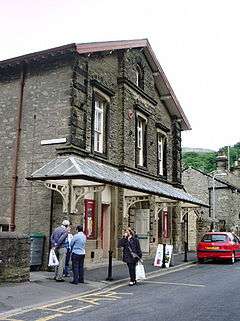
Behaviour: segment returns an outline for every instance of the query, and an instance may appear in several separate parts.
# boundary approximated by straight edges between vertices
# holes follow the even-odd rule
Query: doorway
[[[135,212],[135,229],[137,236],[138,236],[142,252],[148,254],[149,252],[149,244],[150,238],[149,240],[150,230],[150,210],[148,209],[136,209]]]

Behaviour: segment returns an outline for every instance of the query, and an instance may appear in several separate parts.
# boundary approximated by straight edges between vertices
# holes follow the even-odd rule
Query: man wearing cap
[[[68,220],[64,220],[61,226],[57,227],[53,232],[51,236],[51,240],[52,248],[54,249],[59,261],[59,266],[55,267],[55,280],[58,282],[64,282],[63,275],[63,271],[65,266],[65,262],[66,258],[67,248],[64,244],[67,242],[67,238],[69,231],[70,233],[70,229],[69,227],[70,223]]]
[[[70,245],[72,252],[72,258],[71,256],[72,261],[73,277],[73,281],[69,283],[73,284],[84,283],[84,262],[85,254],[86,236],[83,232],[83,226],[79,225],[77,227],[77,232],[73,237],[71,241]]]

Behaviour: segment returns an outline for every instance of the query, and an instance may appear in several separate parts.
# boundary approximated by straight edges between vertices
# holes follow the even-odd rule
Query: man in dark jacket
[[[59,261],[59,266],[55,266],[55,280],[58,282],[64,282],[63,275],[63,271],[65,266],[65,262],[67,250],[67,238],[68,234],[70,231],[69,227],[70,223],[68,220],[64,220],[61,226],[57,227],[53,232],[51,236],[51,244],[53,249],[54,249]]]
[[[133,286],[136,282],[136,265],[138,261],[142,258],[142,252],[140,246],[140,244],[138,238],[134,236],[134,232],[131,228],[127,228],[123,237],[119,242],[119,247],[123,247],[123,260],[128,266],[130,278],[129,286]]]

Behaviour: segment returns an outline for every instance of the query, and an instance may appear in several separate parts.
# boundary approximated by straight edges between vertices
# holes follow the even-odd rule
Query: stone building
[[[159,242],[171,242],[177,251],[182,249],[181,222],[182,208],[204,205],[202,201],[184,192],[181,183],[181,131],[190,129],[189,123],[148,41],[144,40],[119,41],[84,44],[72,44],[11,59],[0,62],[0,200],[0,222],[2,229],[16,230],[24,233],[43,232],[46,236],[45,251],[46,257],[49,249],[48,240],[53,228],[61,223],[63,218],[69,218],[73,225],[82,223],[88,237],[87,248],[87,257],[98,259],[107,256],[110,249],[118,257],[117,241],[125,227],[129,225],[135,229],[139,236],[142,248],[146,255],[151,254]]]
[[[188,237],[189,249],[195,249],[197,241],[198,242],[204,232],[213,230],[218,231],[233,231],[240,236],[240,178],[238,170],[240,162],[238,160],[235,165],[228,171],[227,158],[224,154],[217,157],[217,170],[209,174],[193,168],[188,168],[183,171],[183,184],[186,191],[208,203],[210,207],[208,208],[188,209]]]

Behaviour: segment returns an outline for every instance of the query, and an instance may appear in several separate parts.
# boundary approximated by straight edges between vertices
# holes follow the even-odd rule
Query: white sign
[[[173,245],[167,244],[166,243],[165,256],[165,264],[168,269],[170,266],[171,259],[173,250]]]
[[[154,263],[154,266],[158,267],[162,267],[163,259],[163,244],[158,244],[158,246],[156,252]],[[170,265],[173,249],[173,245],[167,244],[166,243],[165,252],[165,265],[168,269],[170,266]]]
[[[58,138],[58,139],[42,140],[41,141],[41,145],[46,145],[59,144],[64,143],[66,142],[66,138]]]
[[[162,265],[163,255],[163,246],[162,244],[158,244],[158,246],[156,252],[154,263],[154,266],[159,267],[163,266]]]

